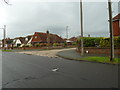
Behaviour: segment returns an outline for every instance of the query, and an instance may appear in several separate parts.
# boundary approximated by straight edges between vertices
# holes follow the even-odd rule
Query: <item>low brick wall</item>
[[[85,54],[87,50],[89,52],[87,53],[94,54],[110,54],[110,48],[100,48],[88,47],[90,48],[86,47],[84,49]],[[120,55],[120,48],[115,48],[115,51],[114,51],[116,55]],[[77,48],[77,51],[80,52],[81,52],[81,48]]]
[[[27,50],[38,49],[48,49],[47,47],[24,47],[26,48],[22,47],[21,48],[19,47],[15,48],[12,49],[15,49],[22,50],[20,49],[25,50],[23,49]],[[52,46],[54,47],[49,47],[49,49],[56,49],[65,48],[73,48],[77,46],[69,46],[65,47],[61,46],[54,46],[56,47]]]

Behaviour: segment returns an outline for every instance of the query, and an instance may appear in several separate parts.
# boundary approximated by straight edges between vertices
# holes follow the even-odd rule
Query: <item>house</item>
[[[2,40],[0,40],[0,48],[2,48]]]
[[[25,41],[28,43],[25,44],[31,44],[31,43],[33,36],[34,35],[29,35],[25,37]]]
[[[76,42],[77,41],[77,37],[71,37],[69,40],[73,42]]]
[[[32,38],[31,42],[33,45],[37,43],[48,43],[48,41],[53,44],[54,43],[64,43],[65,42],[61,37],[56,34],[52,34],[47,31],[47,33],[39,32],[35,32]]]
[[[120,25],[119,27],[120,23],[120,13],[112,19],[113,25],[113,32],[114,36],[120,36]]]
[[[16,37],[18,38],[14,38],[13,43],[14,45],[13,46],[19,47],[20,45],[28,43],[27,42],[27,40],[24,40],[27,38],[23,37]]]
[[[64,38],[66,39],[64,39],[67,44],[67,45],[71,45],[76,42],[77,42],[77,37],[72,37],[68,39]]]
[[[6,48],[7,49],[11,48],[13,44],[13,39],[7,38],[4,40],[3,38],[2,43],[2,45],[1,46]]]

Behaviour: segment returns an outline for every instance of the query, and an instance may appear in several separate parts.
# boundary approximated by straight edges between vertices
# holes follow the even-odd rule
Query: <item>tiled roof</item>
[[[113,20],[119,20],[120,18],[120,13],[114,17],[113,16]]]
[[[50,38],[50,42],[54,43],[55,42],[64,42],[64,40],[56,34],[51,34],[50,32],[49,36]],[[39,38],[42,40],[37,42],[47,42],[47,33],[37,32],[35,32],[39,37]]]
[[[69,40],[73,41],[77,41],[77,38],[75,37],[70,38]]]

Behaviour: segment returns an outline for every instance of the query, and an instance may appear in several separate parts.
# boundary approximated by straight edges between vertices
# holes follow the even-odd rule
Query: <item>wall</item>
[[[96,48],[90,47],[92,48],[85,47],[87,48],[84,48],[85,53],[87,51],[91,54],[110,54],[110,49],[108,48]],[[120,55],[120,47],[119,49],[115,49],[115,53],[116,55]],[[77,51],[80,52],[81,50],[82,49],[78,49],[77,47]]]
[[[113,30],[114,36],[120,36],[120,29],[119,24],[119,20],[115,21],[113,23]]]

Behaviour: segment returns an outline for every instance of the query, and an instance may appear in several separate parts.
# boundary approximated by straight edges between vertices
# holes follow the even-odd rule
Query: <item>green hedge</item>
[[[83,37],[84,45],[84,47],[96,47],[100,45],[100,43],[101,37]],[[80,47],[81,39],[80,37],[77,41],[77,42]]]
[[[58,43],[53,43],[53,46],[60,46],[60,44]]]
[[[100,37],[83,37],[84,45],[84,47],[110,47],[110,38]],[[114,37],[114,45],[117,49],[118,48],[120,47],[120,36],[118,37]],[[78,47],[80,47],[81,43],[80,45],[81,41],[81,39],[80,37],[77,41]]]

